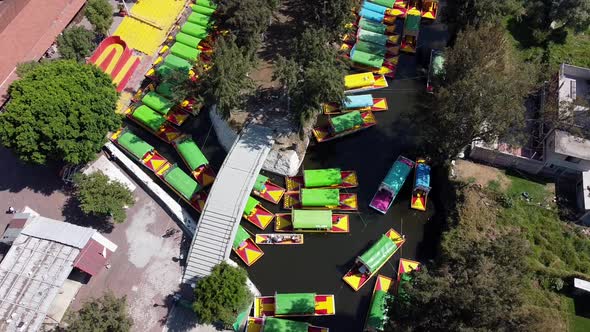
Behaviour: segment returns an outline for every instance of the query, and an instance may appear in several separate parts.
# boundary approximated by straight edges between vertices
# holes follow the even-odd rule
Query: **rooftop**
[[[572,135],[565,131],[559,130],[555,130],[553,135],[555,136],[555,152],[565,155],[574,157],[585,160],[590,160],[590,140],[585,139]]]
[[[578,105],[574,106],[573,109],[566,104],[568,103],[590,101],[590,69],[573,66],[566,64],[562,64],[560,68],[559,77],[559,91],[558,91],[560,107],[560,112],[574,112],[573,120],[576,125],[585,127],[590,125],[590,120],[587,112],[589,107]]]

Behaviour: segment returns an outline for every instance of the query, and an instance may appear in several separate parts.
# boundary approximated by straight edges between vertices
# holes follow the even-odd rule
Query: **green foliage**
[[[234,36],[220,37],[215,44],[215,51],[212,57],[213,67],[204,73],[202,79],[203,91],[209,100],[217,104],[217,112],[225,118],[229,117],[230,111],[243,105],[244,101],[243,95],[252,90],[254,86],[252,79],[248,77],[248,73],[252,66],[251,62],[236,43]]]
[[[22,78],[23,77],[30,71],[41,65],[41,63],[37,61],[29,61],[27,62],[19,63],[17,66],[16,71],[17,75]]]
[[[165,76],[161,77],[161,84],[165,84],[170,86],[171,97],[169,97],[175,104],[179,104],[188,98],[190,98],[199,102],[203,102],[202,91],[202,87],[201,80],[195,79],[189,79],[186,70],[182,69],[174,69],[168,72],[167,72]],[[193,67],[193,71],[196,71],[196,77],[202,77],[205,71],[199,71],[199,69],[203,67],[198,65]]]
[[[495,22],[505,16],[517,16],[523,12],[523,6],[526,1],[520,0],[508,0],[488,1],[466,0],[449,0],[444,12],[446,21],[452,24],[456,25],[457,30],[461,30],[470,25],[478,25],[484,23]]]
[[[315,1],[305,1],[299,5],[303,7],[303,17],[298,17],[314,28],[322,27],[327,29],[330,32],[331,40],[335,41],[344,31],[346,24],[355,20],[353,13],[352,8],[359,8],[362,1],[358,0],[317,0]]]
[[[297,83],[299,75],[300,69],[299,65],[294,59],[290,58],[286,58],[280,55],[279,55],[276,60],[274,64],[273,76],[272,80],[278,80],[285,89],[289,93],[290,89],[294,87]]]
[[[195,300],[193,308],[201,323],[211,323],[220,322],[227,326],[232,325],[240,311],[244,311],[252,300],[252,296],[246,284],[247,278],[247,274],[245,270],[241,268],[231,266],[224,262],[214,267],[211,275],[197,281],[195,292]]]
[[[106,34],[108,30],[113,22],[113,8],[108,0],[88,0],[85,11],[85,15],[94,28],[96,33],[102,34]]]
[[[548,32],[552,29],[558,29],[564,27],[572,28],[577,32],[581,32],[587,30],[590,24],[590,0],[535,0],[533,1],[528,1],[526,7],[526,16],[528,21],[533,24],[533,28],[536,28],[539,33]]]
[[[24,77],[14,82],[9,89],[11,99],[6,108],[6,112],[0,114],[0,140],[5,147],[12,149],[21,160],[37,164],[44,164],[51,161],[79,164],[91,161],[106,141],[106,133],[119,127],[122,120],[115,113],[117,94],[110,77],[95,66],[60,60],[45,63],[27,72]]]
[[[94,37],[94,33],[82,27],[73,27],[65,30],[62,34],[58,36],[57,41],[58,50],[62,58],[71,60],[84,61],[86,57],[90,55],[95,46],[93,42]]]
[[[126,296],[119,298],[109,291],[100,298],[94,299],[84,303],[81,309],[76,312],[70,313],[66,316],[67,327],[59,330],[66,332],[85,332],[89,331],[100,332],[125,332],[130,331],[133,324],[133,320],[129,316],[127,312],[127,308]]]
[[[443,160],[453,157],[474,140],[492,141],[500,137],[507,137],[517,142],[519,130],[524,126],[524,100],[533,87],[535,71],[533,67],[524,64],[516,59],[502,27],[495,25],[483,25],[478,28],[468,27],[460,33],[454,47],[445,50],[445,77],[441,79],[440,88],[436,89],[433,97],[426,97],[423,101],[424,113],[428,118],[424,123],[424,128],[429,131],[427,137],[435,141],[430,142],[430,146],[438,147],[439,151],[433,151],[432,154]]]
[[[74,182],[76,186],[76,195],[80,203],[80,207],[83,212],[87,214],[91,214],[101,216],[112,216],[114,221],[118,223],[124,222],[126,217],[125,206],[130,206],[134,204],[134,197],[127,187],[120,183],[115,181],[110,181],[109,177],[101,172],[95,172],[90,175],[78,174],[74,177]]]

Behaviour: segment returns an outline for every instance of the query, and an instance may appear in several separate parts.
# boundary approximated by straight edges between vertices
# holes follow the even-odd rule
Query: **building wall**
[[[544,166],[543,162],[537,160],[524,158],[500,152],[496,150],[489,149],[476,146],[472,146],[470,154],[470,158],[503,167],[513,168],[532,174],[538,174],[542,170]]]
[[[28,3],[31,0],[0,0],[0,34],[5,28]]]
[[[546,140],[545,145],[545,151],[544,155],[545,161],[546,166],[550,168],[565,168],[573,172],[582,172],[590,170],[590,160],[580,159],[573,159],[575,162],[568,161],[569,156],[565,155],[555,152],[555,148],[554,135],[549,135]]]

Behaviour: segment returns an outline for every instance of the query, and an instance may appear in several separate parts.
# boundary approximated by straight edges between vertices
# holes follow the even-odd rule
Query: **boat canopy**
[[[332,227],[332,211],[328,210],[292,210],[292,224],[294,229],[328,229]]]
[[[171,46],[170,51],[172,54],[177,56],[186,60],[192,61],[198,59],[199,56],[201,52],[200,50],[191,47],[179,42],[176,42]]]
[[[376,22],[382,22],[384,19],[384,14],[373,11],[367,8],[363,8],[359,11],[359,16],[363,17]]]
[[[397,194],[403,185],[406,179],[410,172],[412,167],[398,158],[390,169],[382,183],[382,184],[386,186],[393,192]]]
[[[386,35],[373,32],[368,30],[360,29],[359,29],[357,33],[357,38],[360,40],[375,43],[381,45],[386,45],[388,38]]]
[[[211,19],[211,17],[210,16],[195,12],[192,12],[187,19],[188,22],[196,24],[204,27],[208,27],[210,23]]]
[[[194,180],[180,168],[175,164],[164,176],[164,180],[168,183],[179,192],[182,196],[188,200],[190,200],[195,193],[201,189],[198,183]]]
[[[304,170],[303,174],[305,187],[322,187],[341,184],[342,182],[341,170],[338,168],[331,168],[329,169]]]
[[[173,54],[169,54],[164,60],[164,65],[166,65],[174,69],[182,69],[187,71],[188,72],[192,67],[191,63],[184,59]]]
[[[444,67],[445,59],[443,55],[439,52],[437,52],[433,55],[432,66],[432,73],[436,76],[438,76],[444,74]]]
[[[405,20],[404,25],[404,35],[417,35],[418,32],[420,27],[421,16],[419,15],[412,15],[408,14]]]
[[[384,58],[378,55],[372,54],[358,50],[354,46],[350,53],[350,57],[352,61],[361,65],[367,66],[373,68],[380,68],[383,64]]]
[[[190,22],[186,22],[181,28],[181,32],[191,35],[191,36],[203,39],[207,37],[208,33],[207,28]]]
[[[381,290],[377,290],[374,294],[370,307],[368,316],[367,321],[367,327],[371,328],[371,330],[379,331],[383,331],[387,320],[387,308],[388,310],[387,301],[390,296],[386,291]]]
[[[177,35],[176,33],[175,39],[176,41],[191,47],[197,48],[200,43],[201,43],[202,39],[194,37],[185,33],[181,32],[180,31]]]
[[[173,102],[153,91],[151,91],[144,95],[141,101],[144,104],[163,115],[167,114],[170,109],[173,105]]]
[[[261,190],[262,192],[265,188],[266,183],[269,179],[269,178],[261,174],[259,174],[255,182],[253,189],[260,192]]]
[[[365,72],[367,73],[362,73],[347,75],[344,77],[345,89],[354,89],[374,85],[375,81],[374,75],[370,72]]]
[[[415,186],[417,187],[421,187],[427,190],[430,186],[430,166],[424,163],[418,163],[416,167],[415,182]]]
[[[167,120],[160,114],[149,107],[145,105],[141,105],[132,112],[132,117],[148,127],[153,131],[157,131]]]
[[[240,225],[239,224],[238,229],[236,235],[233,241],[233,248],[235,249],[239,248],[241,244],[245,241],[250,238],[250,234]]]
[[[351,129],[355,127],[355,126],[359,126],[363,124],[363,120],[361,115],[359,111],[355,111],[348,113],[330,118],[330,121],[335,133],[340,133]]]
[[[381,34],[385,34],[387,28],[384,24],[373,21],[365,18],[361,18],[359,22],[359,27],[365,30],[366,30]]]
[[[181,141],[176,145],[179,153],[183,158],[186,162],[191,170],[195,170],[201,166],[209,164],[208,160],[196,144],[193,139],[187,137]]]
[[[301,198],[301,202],[304,207],[315,207],[338,206],[339,204],[339,189],[302,189],[300,194]]]
[[[371,94],[366,94],[362,95],[354,95],[346,96],[344,100],[343,101],[343,108],[346,109],[351,109],[371,107],[373,106],[373,98]]]
[[[369,53],[383,57],[385,56],[387,52],[387,48],[383,45],[376,44],[371,42],[361,41],[360,40],[356,42],[354,46],[357,50]]]
[[[287,331],[292,332],[308,332],[309,324],[305,322],[294,321],[272,317],[265,317],[263,331],[268,332],[283,332]]]
[[[385,235],[382,235],[380,239],[374,244],[364,253],[357,259],[364,264],[369,270],[372,273],[376,272],[390,257],[398,248],[394,241]]]
[[[244,211],[244,213],[249,215],[250,214],[254,212],[257,206],[258,204],[259,206],[260,202],[254,198],[250,196],[249,195]]]
[[[198,13],[210,16],[215,12],[215,9],[210,7],[205,6],[200,4],[194,4],[196,5],[191,5],[191,7],[192,11]]]
[[[197,0],[196,3],[197,5],[202,6],[209,8],[215,9],[217,8],[217,4],[210,0]]]
[[[389,8],[393,8],[394,3],[395,5],[396,0],[371,0],[371,2],[372,2],[379,5]]]
[[[315,293],[292,293],[280,294],[278,292],[275,296],[275,315],[307,315],[315,313]]]
[[[143,158],[146,154],[155,148],[149,144],[133,133],[128,130],[124,130],[121,134],[116,140],[119,145],[120,145],[134,156],[139,159]]]
[[[388,8],[387,7],[380,4],[376,1],[364,1],[361,8],[365,8],[374,12],[376,12],[380,14],[385,14]],[[389,6],[390,9],[394,6]],[[391,1],[395,3],[395,0]]]
[[[163,82],[159,84],[158,84],[155,90],[158,93],[163,96],[167,97],[171,97],[172,95],[172,84],[167,82]]]

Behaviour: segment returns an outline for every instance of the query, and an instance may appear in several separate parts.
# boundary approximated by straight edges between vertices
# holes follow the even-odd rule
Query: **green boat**
[[[311,188],[316,187],[324,187],[337,186],[342,183],[342,179],[341,170],[338,168],[331,168],[329,169],[304,170],[303,174],[304,182],[305,187]]]
[[[307,207],[331,207],[340,205],[339,202],[339,194],[340,194],[338,189],[312,189],[302,188],[300,194],[302,206]]]
[[[190,201],[197,192],[201,190],[201,186],[191,177],[176,165],[173,165],[170,169],[163,174],[162,178],[180,195],[186,200]]]
[[[149,107],[145,105],[141,105],[132,112],[131,117],[147,127],[154,132],[157,132],[160,127],[167,121],[161,114],[155,111]]]
[[[173,102],[166,98],[153,91],[146,93],[141,100],[142,103],[161,114],[164,115],[168,114],[168,113],[173,106]]]
[[[170,51],[171,54],[186,60],[189,61],[194,61],[198,59],[201,53],[201,51],[195,48],[191,47],[179,42],[176,42],[171,46]]]
[[[149,144],[126,128],[119,132],[114,139],[115,142],[139,161],[147,154],[154,151],[154,147]]]

